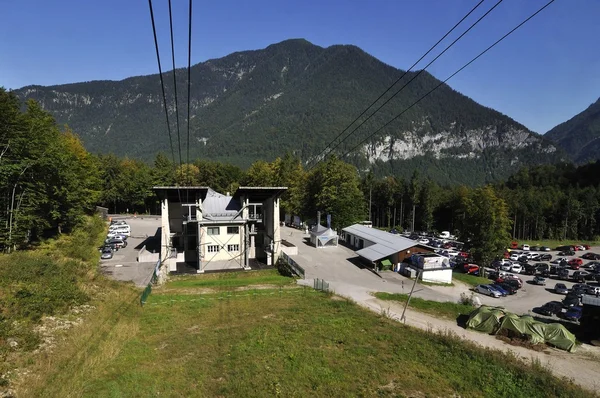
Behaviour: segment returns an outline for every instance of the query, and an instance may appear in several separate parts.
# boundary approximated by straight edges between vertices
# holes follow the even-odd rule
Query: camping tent
[[[490,334],[494,334],[500,326],[500,320],[504,315],[504,311],[500,308],[495,307],[481,306],[470,314],[469,318],[466,324],[467,329],[471,329]]]
[[[313,245],[317,248],[329,247],[333,247],[338,245],[338,237],[335,231],[334,232],[331,228],[327,228],[321,225],[317,224],[310,232],[310,240]]]

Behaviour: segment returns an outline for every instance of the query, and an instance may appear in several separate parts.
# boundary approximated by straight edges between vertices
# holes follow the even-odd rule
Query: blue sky
[[[390,65],[406,69],[474,5],[477,0],[304,0],[204,1],[194,0],[192,63],[223,56],[235,51],[263,48],[270,44],[291,38],[305,38],[317,45],[353,44]],[[32,84],[48,85],[103,79],[117,80],[132,76],[156,73],[157,67],[147,0],[34,0],[22,1],[0,0],[0,87],[17,88]],[[498,46],[449,82],[452,87],[484,105],[501,111],[540,134],[577,114],[600,97],[600,53],[598,49],[600,0],[556,0],[551,6]],[[442,80],[542,5],[547,0],[506,0],[477,27],[427,70]],[[177,67],[187,64],[187,0],[173,0]],[[164,70],[170,60],[167,0],[153,0]],[[486,0],[470,21],[474,20],[494,4],[496,0]],[[373,99],[365,99],[365,107]]]

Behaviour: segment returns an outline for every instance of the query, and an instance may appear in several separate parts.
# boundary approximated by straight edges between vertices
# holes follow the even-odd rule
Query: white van
[[[129,236],[131,235],[131,229],[129,225],[119,225],[117,226],[112,226],[109,228],[109,232],[112,232]]]

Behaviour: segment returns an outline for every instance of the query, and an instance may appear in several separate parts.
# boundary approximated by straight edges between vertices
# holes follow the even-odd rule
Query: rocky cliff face
[[[245,167],[257,159],[271,160],[290,151],[308,160],[313,158],[403,72],[381,62],[353,46],[318,47],[304,40],[289,40],[260,50],[241,52],[195,65],[191,72],[190,156],[228,161]],[[429,168],[444,169],[444,162],[462,162],[462,167],[486,171],[477,178],[482,181],[504,177],[522,165],[559,160],[562,156],[553,144],[506,116],[480,105],[446,85],[442,86],[396,121],[365,142],[351,157],[353,161],[380,165],[385,163],[423,168],[426,175]],[[158,75],[131,77],[122,81],[97,81],[49,87],[29,86],[15,91],[21,99],[35,99],[61,123],[67,124],[80,135],[89,150],[100,153],[108,152],[151,160],[160,151],[171,154]],[[424,72],[336,150],[343,154],[440,82],[432,76]],[[180,135],[177,136],[177,114],[174,107],[173,72],[164,74],[168,110],[176,159],[179,145],[187,150],[187,72],[177,69]],[[415,75],[410,72],[397,87]],[[438,174],[443,179],[444,171]]]

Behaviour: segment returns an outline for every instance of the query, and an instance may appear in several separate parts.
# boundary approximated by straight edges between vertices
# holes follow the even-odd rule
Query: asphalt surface
[[[149,251],[158,251],[160,247],[160,236],[159,229],[161,220],[159,216],[147,216],[143,217],[123,216],[113,216],[114,220],[124,219],[131,227],[131,235],[127,240],[128,247],[122,248],[115,252],[112,259],[106,260],[101,260],[100,265],[101,271],[115,279],[121,281],[131,281],[137,286],[142,287],[148,284],[150,280],[155,266],[155,262],[141,263],[137,263],[137,255],[140,249],[145,245]]]

